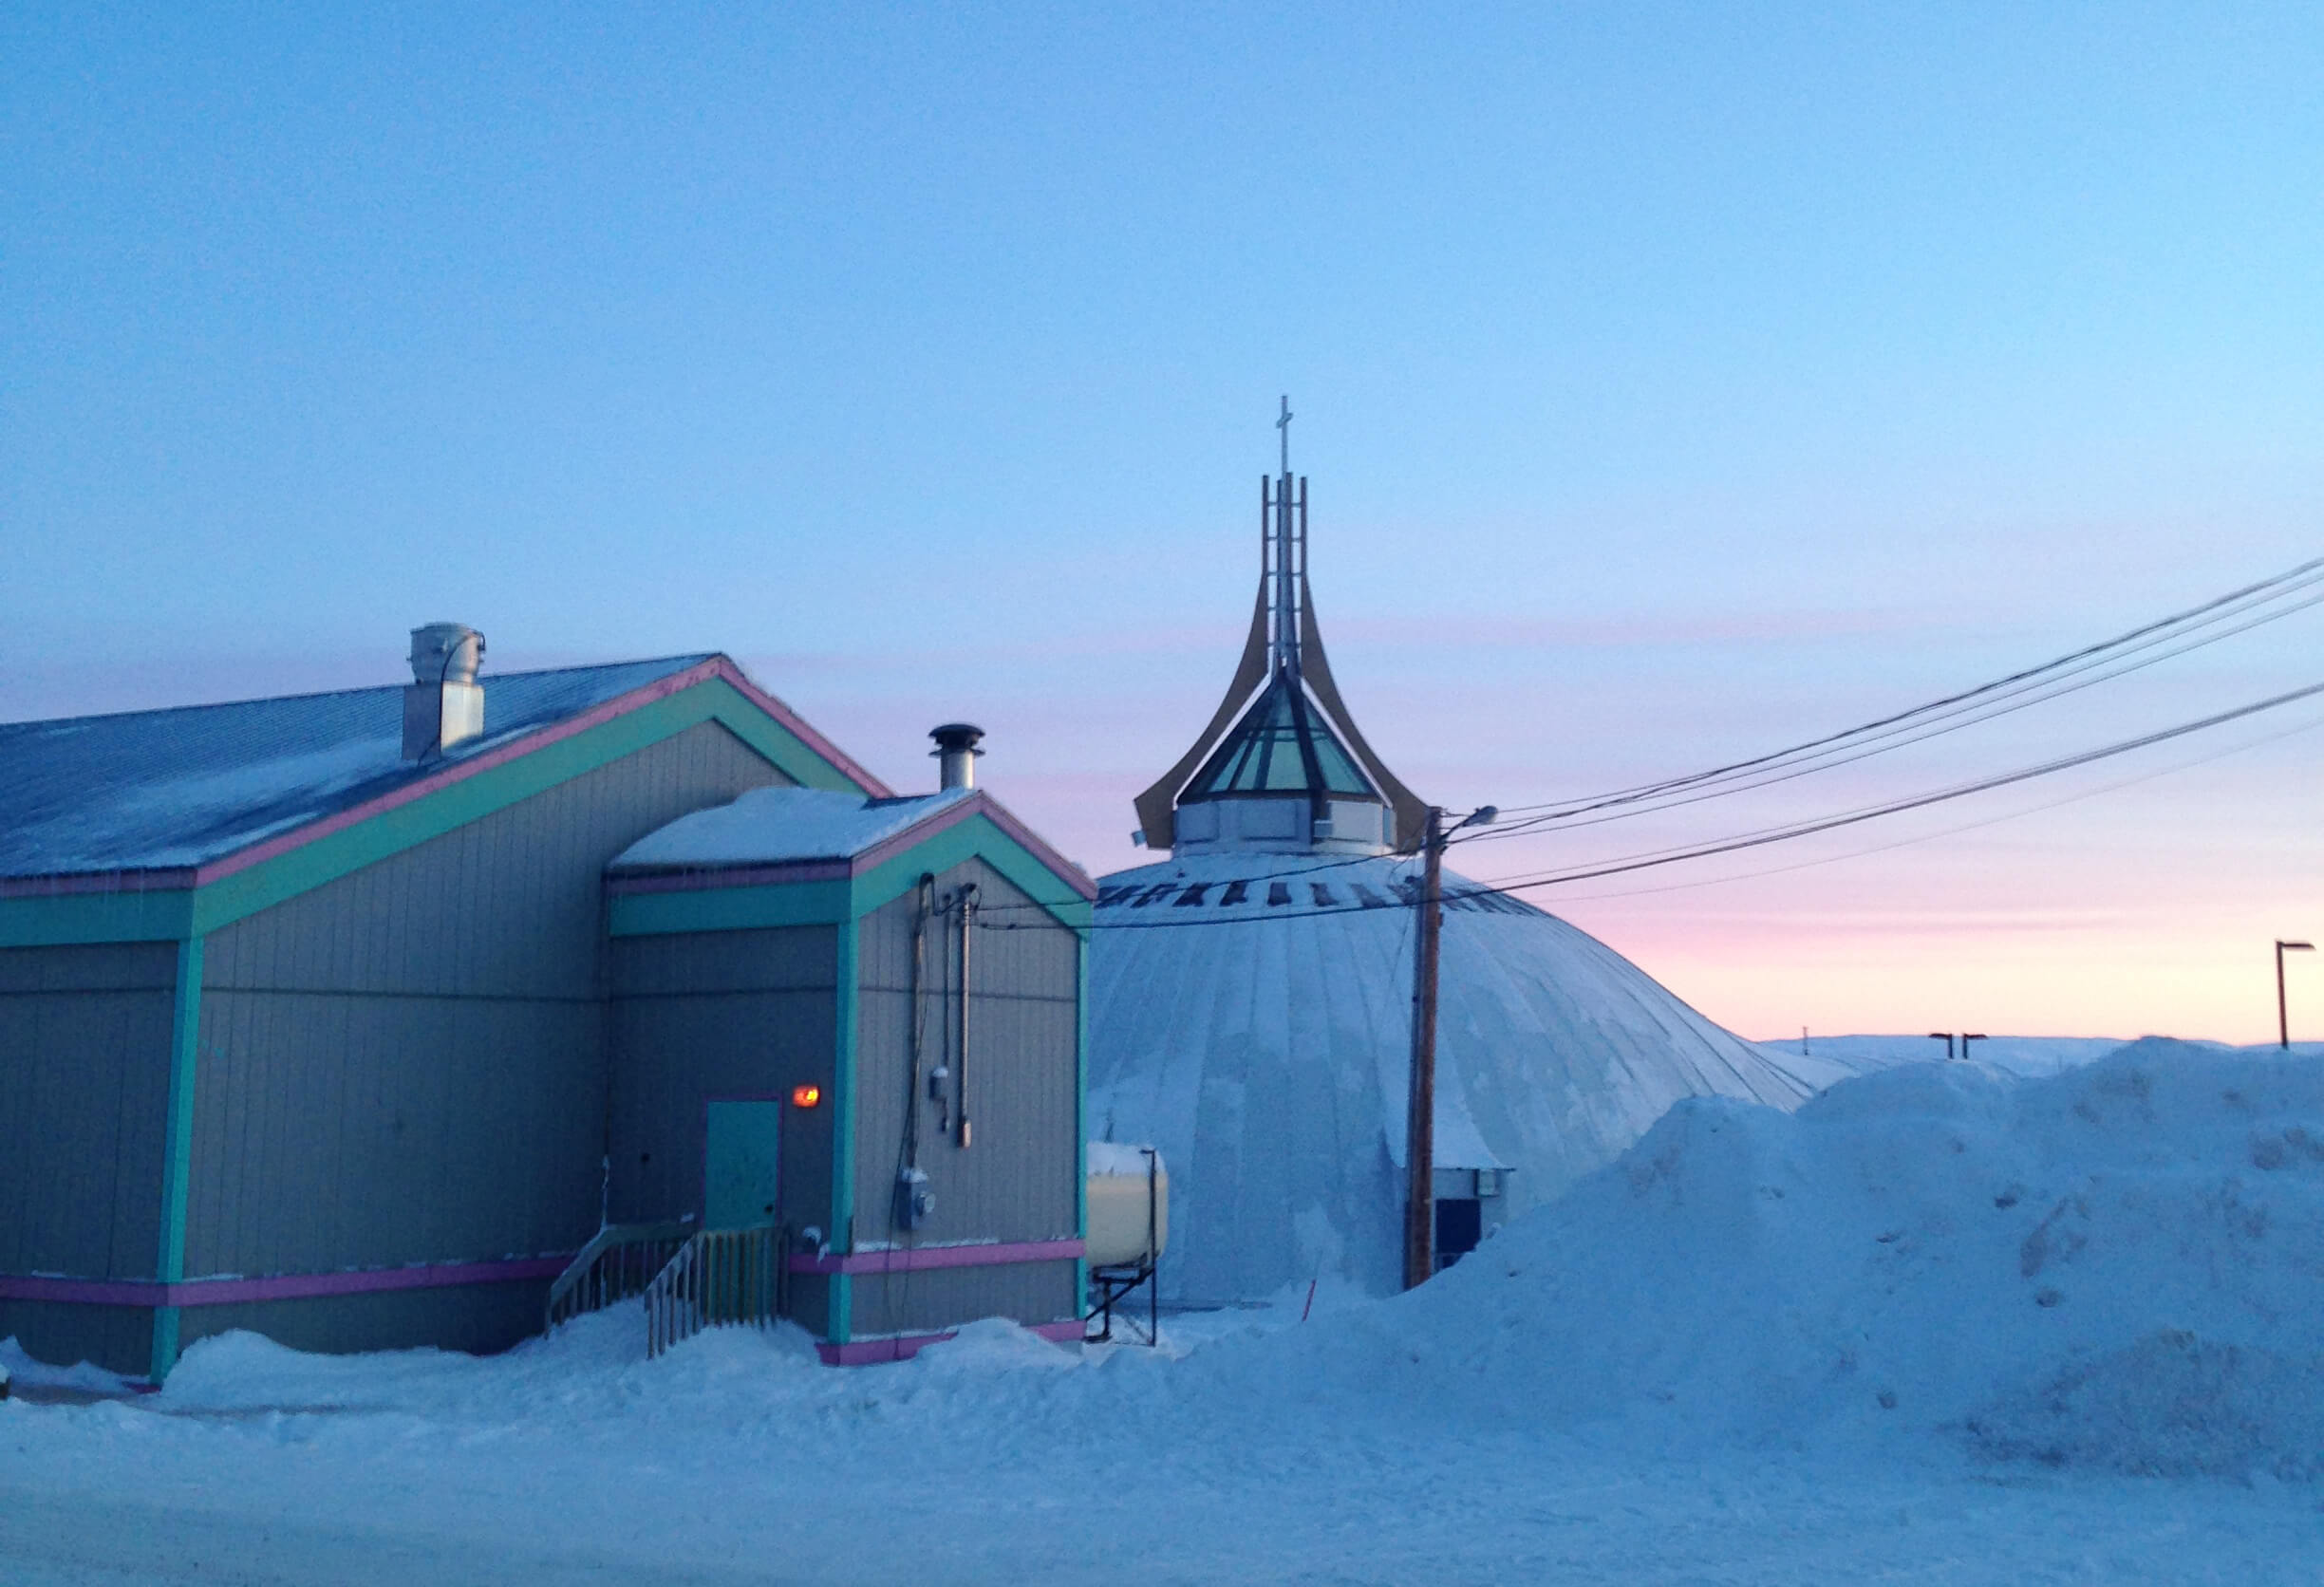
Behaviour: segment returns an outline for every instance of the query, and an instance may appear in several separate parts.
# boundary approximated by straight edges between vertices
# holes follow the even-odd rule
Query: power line
[[[1605,864],[1546,872],[1529,879],[1495,878],[1485,890],[1503,892],[1612,875],[1785,841],[1937,804],[2102,760],[2324,694],[2324,682],[2318,682],[2195,720],[2055,759],[1926,794],[1890,801],[1802,823],[1740,834],[1729,839],[1642,853]]]
[[[1556,805],[1503,807],[1503,815],[1543,812],[1514,822],[1504,820],[1456,842],[1498,841],[1531,835],[1552,826],[1565,831],[1664,811],[1790,781],[1988,720],[2095,685],[2324,603],[2324,593],[2251,617],[2257,608],[2324,583],[2324,558],[2315,558],[2184,610],[2016,673],[1841,732],[1710,770]],[[2090,678],[2079,676],[2240,615],[2247,621]],[[1245,877],[1246,882],[1285,880],[1367,862],[1376,856],[1357,856]],[[1038,910],[1041,905],[986,905],[984,912]]]
[[[2241,633],[2264,624],[2324,604],[2322,592],[2289,607],[2257,616],[2223,632],[2194,639],[2172,649],[2083,678],[2075,674],[2104,665],[2096,662],[2041,683],[2024,685],[1983,705],[1958,708],[1918,723],[1890,728],[1846,744],[1835,744],[1789,766],[1775,763],[1714,780],[1709,774],[1694,790],[1667,789],[1668,797],[1641,793],[1633,798],[1608,799],[1565,817],[1565,812],[1551,812],[1502,826],[1461,841],[1490,841],[1522,836],[1552,827],[1563,831],[1653,813],[1771,786],[1862,760],[2053,700]]]
[[[1757,830],[1705,843],[1646,851],[1581,867],[1468,884],[1446,892],[1447,903],[1498,896],[1660,867],[1787,841],[1942,803],[2104,760],[2324,695],[2324,681],[2186,722],[2036,764],[1933,791],[1786,826]],[[1092,920],[1091,930],[1167,929],[1246,924],[1268,919],[1308,919],[1389,906],[1358,903],[1344,906],[1327,906],[1288,914],[1120,922]],[[1295,876],[1363,862],[1353,859],[1288,873]],[[996,930],[1029,929],[1033,926],[1001,923],[980,927]],[[1208,887],[1221,883],[1187,884]]]
[[[2034,666],[1917,706],[1781,749],[1685,775],[1548,804],[1505,807],[1505,813],[1530,817],[1502,829],[1506,832],[1520,831],[1613,806],[1631,804],[1720,781],[1821,753],[1829,753],[1875,736],[1885,738],[1927,723],[1963,715],[1981,721],[1985,705],[2042,690],[2052,683],[2246,613],[2324,581],[2324,558],[2316,558],[2195,607]],[[2148,665],[2315,605],[2317,596],[2137,663]],[[2127,665],[2089,682],[2101,681],[2137,668]],[[2058,689],[2040,697],[2047,699],[2071,690]]]
[[[1617,899],[1692,889],[1767,877],[1875,855],[2016,820],[2189,770],[2324,727],[2323,718],[2250,741],[2022,809],[1872,847],[1724,876],[1592,894],[1562,894],[1565,902]]]

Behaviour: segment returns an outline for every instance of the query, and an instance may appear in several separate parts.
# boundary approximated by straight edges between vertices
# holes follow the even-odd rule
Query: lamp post
[[[1452,831],[1472,825],[1489,825],[1498,812],[1494,806],[1481,806],[1450,830],[1445,827],[1443,808],[1431,806],[1428,812],[1422,885],[1415,902],[1420,915],[1416,943],[1414,1027],[1408,1094],[1407,1147],[1408,1190],[1404,1236],[1404,1287],[1416,1288],[1434,1273],[1433,1129],[1439,947],[1441,929],[1441,860]]]
[[[2279,1021],[2279,1047],[2288,1050],[2288,1018],[2285,991],[2284,954],[2288,951],[2314,951],[2314,944],[2308,942],[2277,940],[2274,943]]]
[[[1966,1061],[1970,1055],[1970,1043],[1977,1040],[1989,1039],[1985,1033],[1963,1033],[1959,1036],[1959,1056]]]
[[[1954,1033],[1933,1032],[1928,1034],[1928,1039],[1944,1041],[1946,1048],[1946,1056],[1949,1061],[1955,1056]]]

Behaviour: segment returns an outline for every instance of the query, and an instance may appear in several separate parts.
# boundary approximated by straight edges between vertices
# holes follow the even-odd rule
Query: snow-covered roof
[[[1166,1293],[1209,1299],[1265,1297],[1290,1282],[1337,1274],[1383,1290],[1397,1279],[1412,1012],[1415,860],[1247,853],[1187,855],[1101,879],[1091,959],[1090,1116],[1096,1134],[1157,1145],[1171,1163],[1173,1242],[1164,1269]],[[1505,1167],[1511,1212],[1544,1202],[1621,1152],[1680,1097],[1715,1093],[1794,1107],[1810,1090],[1585,933],[1519,900],[1475,888],[1447,873],[1433,1147],[1439,1168]]]
[[[638,840],[612,861],[609,869],[702,868],[853,858],[975,796],[970,789],[955,789],[924,795],[880,797],[797,787],[748,791],[730,803],[684,815]]]
[[[419,764],[402,758],[403,685],[72,719],[0,723],[0,876],[16,877],[196,867],[413,784],[713,658],[707,654],[600,665],[486,675],[486,735]]]

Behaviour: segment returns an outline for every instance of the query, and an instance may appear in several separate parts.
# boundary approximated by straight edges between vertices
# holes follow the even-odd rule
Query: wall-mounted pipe
[[[978,890],[975,883],[964,884],[958,892],[960,938],[958,955],[958,1027],[959,1038],[956,1078],[957,1146],[965,1149],[972,1144],[967,1088],[970,1026],[970,947]]]
[[[911,949],[909,1073],[905,1099],[905,1113],[891,1221],[902,1231],[915,1230],[933,1209],[932,1194],[918,1160],[921,1111],[930,1099],[941,1103],[945,1094],[942,1081],[929,1074],[927,1096],[923,1096],[927,1018],[927,933],[935,909],[935,876],[923,872],[916,890]]]

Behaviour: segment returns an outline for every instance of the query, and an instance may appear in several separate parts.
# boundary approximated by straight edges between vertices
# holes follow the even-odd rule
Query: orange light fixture
[[[794,1106],[802,1109],[813,1109],[819,1106],[822,1094],[819,1087],[813,1085],[803,1085],[796,1088],[791,1094],[791,1099]]]

